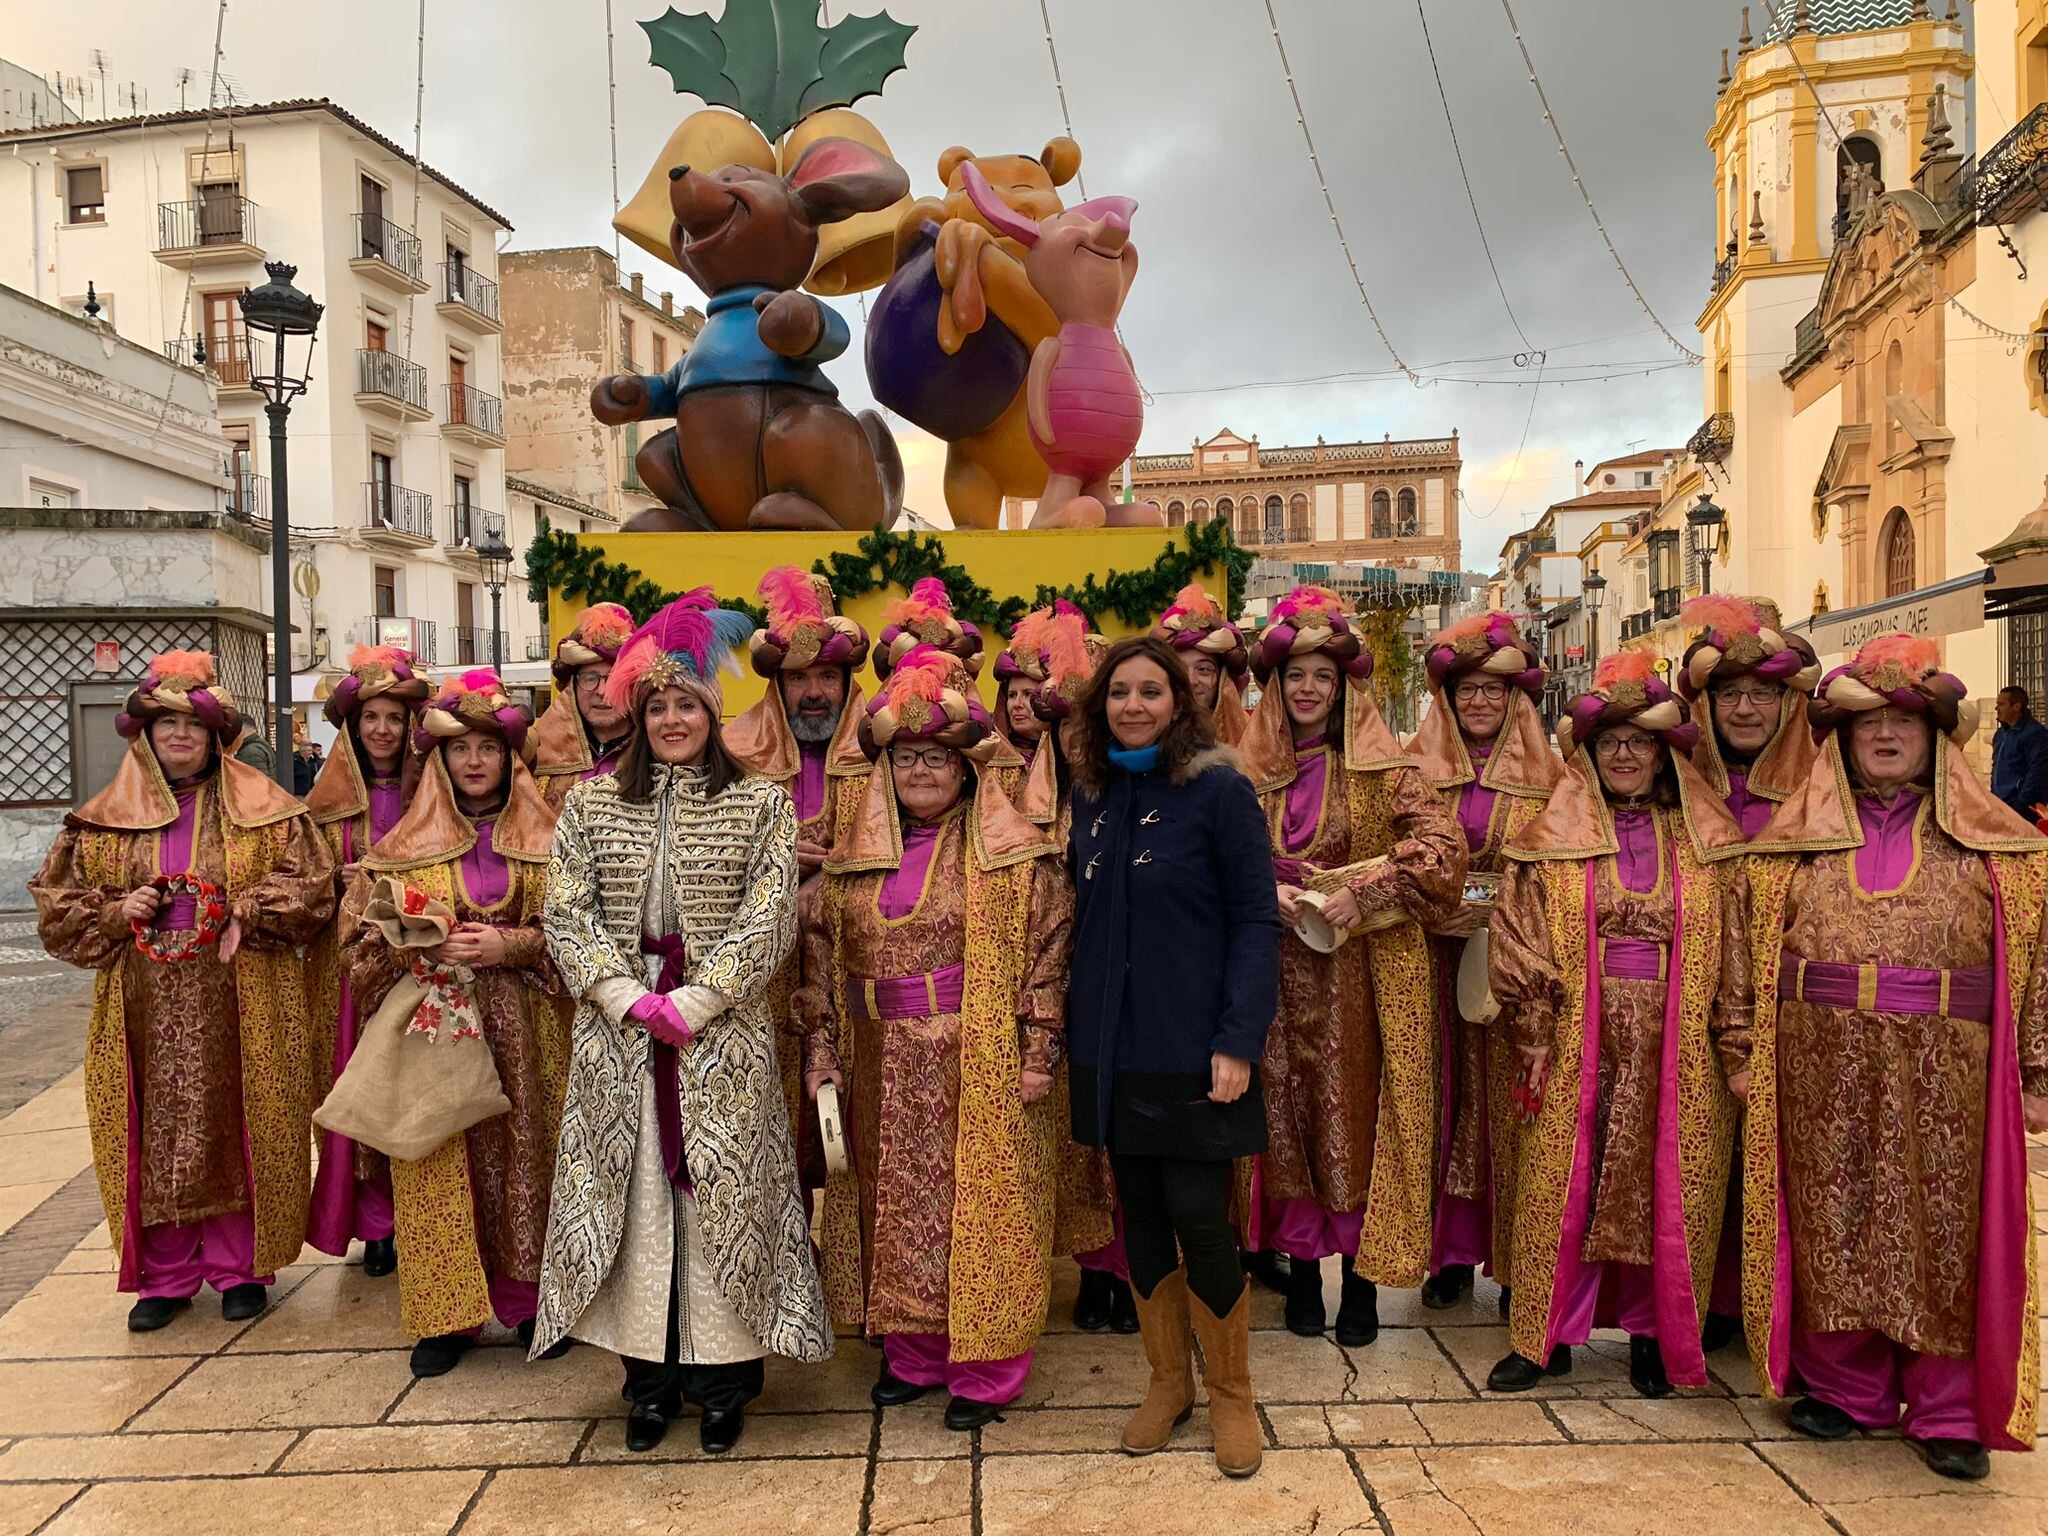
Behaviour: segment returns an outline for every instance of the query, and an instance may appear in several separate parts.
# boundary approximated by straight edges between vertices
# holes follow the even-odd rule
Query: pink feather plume
[[[1054,686],[1074,677],[1085,678],[1093,673],[1093,661],[1086,644],[1086,619],[1079,609],[1063,603],[1047,622],[1044,639],[1047,685]]]
[[[801,624],[821,621],[825,616],[816,588],[809,573],[793,565],[772,568],[763,575],[757,589],[765,604],[769,629],[786,634]]]
[[[951,673],[958,666],[949,655],[933,646],[921,644],[913,648],[897,666],[884,686],[883,692],[888,705],[898,709],[911,698],[934,702],[941,698]]]
[[[1222,609],[1200,582],[1190,582],[1180,590],[1162,618],[1178,616],[1195,621],[1211,629],[1224,623]]]
[[[1458,620],[1437,632],[1430,642],[1431,646],[1454,646],[1464,640],[1485,635],[1493,624],[1508,617],[1498,611],[1487,611]]]
[[[1341,599],[1329,589],[1315,586],[1301,586],[1294,589],[1276,603],[1272,615],[1274,622],[1291,619],[1302,613],[1319,612],[1334,617],[1342,617],[1344,610]]]
[[[411,665],[412,657],[403,647],[383,645],[358,645],[351,650],[348,659],[348,669],[353,670],[373,666],[381,666],[388,670],[395,670],[399,664]]]
[[[623,646],[634,632],[634,623],[630,612],[618,603],[600,603],[585,609],[576,619],[572,632],[593,648],[600,647],[615,648]]]
[[[935,576],[918,579],[906,596],[893,600],[883,611],[883,624],[910,628],[930,618],[949,619],[954,615],[950,595],[942,580]]]
[[[1867,675],[1888,662],[1897,662],[1910,677],[1918,678],[1939,668],[1938,648],[1933,640],[1901,633],[1893,633],[1876,637],[1864,645],[1855,658],[1854,671]]]

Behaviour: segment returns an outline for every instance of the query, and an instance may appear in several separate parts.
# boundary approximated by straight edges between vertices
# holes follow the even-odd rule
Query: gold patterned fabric
[[[301,951],[334,910],[333,870],[325,845],[294,800],[263,801],[259,786],[245,781],[239,801],[225,805],[217,775],[197,792],[190,873],[222,887],[245,935],[234,962],[222,968],[212,953],[163,966],[138,953],[118,907],[127,894],[159,874],[159,830],[99,827],[68,817],[30,890],[39,911],[41,940],[52,957],[98,971],[85,1055],[86,1096],[95,1167],[125,1290],[139,1283],[139,1259],[130,1240],[145,1225],[246,1208],[253,1192],[256,1273],[270,1273],[296,1260],[303,1245],[310,1189],[311,1019]],[[131,766],[176,811],[153,755],[145,748]],[[253,827],[233,820],[235,809],[270,818]],[[246,1132],[251,1177],[245,1182],[240,1151]]]
[[[841,1067],[846,1078],[852,1170],[828,1182],[824,1223],[825,1285],[836,1321],[872,1336],[908,1332],[947,1334],[953,1360],[1006,1360],[1032,1347],[1044,1326],[1053,1238],[1055,1118],[1065,1107],[1050,1096],[1027,1108],[1022,1103],[1018,1076],[1025,1066],[1052,1071],[1064,1022],[1064,973],[1070,943],[1071,895],[1048,843],[999,863],[979,841],[983,809],[963,803],[943,821],[917,905],[899,919],[884,918],[879,903],[888,869],[829,874],[813,943],[835,983],[829,1003],[812,1002],[811,1065]],[[958,963],[965,969],[959,1014],[880,1020],[856,1016],[846,997],[855,979],[927,974]],[[991,781],[975,794],[1000,794]]]
[[[1261,1063],[1270,1140],[1260,1165],[1264,1197],[1310,1199],[1332,1212],[1366,1211],[1357,1272],[1382,1284],[1419,1285],[1427,1268],[1440,1104],[1440,1060],[1432,962],[1420,923],[1436,923],[1460,895],[1467,857],[1465,837],[1441,799],[1414,767],[1347,770],[1331,762],[1315,831],[1301,848],[1286,849],[1283,829],[1290,784],[1262,792],[1275,852],[1315,870],[1332,870],[1388,854],[1388,863],[1352,886],[1366,914],[1397,908],[1409,919],[1354,940],[1324,956],[1290,935],[1283,940],[1279,1007]]]

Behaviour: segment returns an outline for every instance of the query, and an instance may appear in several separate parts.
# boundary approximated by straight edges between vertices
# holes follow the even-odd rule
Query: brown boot
[[[1249,1304],[1247,1287],[1226,1317],[1217,1318],[1197,1296],[1189,1307],[1194,1330],[1202,1348],[1215,1458],[1219,1469],[1228,1476],[1241,1477],[1256,1473],[1262,1461],[1262,1434],[1249,1379]]]
[[[1133,1455],[1147,1455],[1162,1449],[1169,1441],[1175,1428],[1191,1417],[1194,1395],[1189,1305],[1184,1271],[1176,1270],[1159,1283],[1150,1297],[1138,1296],[1133,1288],[1144,1347],[1151,1372],[1145,1399],[1127,1422],[1121,1437],[1121,1448]]]

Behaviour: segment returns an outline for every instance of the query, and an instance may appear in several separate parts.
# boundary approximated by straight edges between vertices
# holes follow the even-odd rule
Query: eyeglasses
[[[913,748],[893,748],[890,754],[892,766],[898,771],[907,772],[918,765],[934,773],[944,771],[956,754],[951,748],[931,747],[920,750]]]
[[[1480,700],[1495,703],[1503,701],[1507,697],[1508,685],[1500,680],[1461,682],[1455,687],[1453,697],[1456,702],[1464,703]]]
[[[575,679],[575,687],[578,692],[585,695],[596,695],[603,689],[610,676],[609,670],[600,673],[586,670],[578,673]]]
[[[1624,755],[1646,760],[1654,755],[1659,744],[1654,737],[1641,735],[1623,736],[1610,733],[1598,737],[1593,746],[1598,757],[1609,759]]]
[[[1746,704],[1761,710],[1781,698],[1782,694],[1779,688],[1758,686],[1746,687],[1737,685],[1714,690],[1712,697],[1716,706],[1725,709],[1734,709]]]

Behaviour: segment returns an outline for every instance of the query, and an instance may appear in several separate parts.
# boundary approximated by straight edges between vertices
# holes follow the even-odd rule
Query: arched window
[[[1234,525],[1235,504],[1232,498],[1225,496],[1217,500],[1215,516],[1218,521]]]
[[[1885,354],[1883,374],[1883,390],[1884,400],[1879,403],[1885,424],[1885,441],[1887,454],[1896,452],[1902,445],[1900,438],[1901,430],[1896,416],[1885,402],[1903,393],[1903,353],[1901,341],[1894,339],[1888,346]]]
[[[1911,521],[1903,509],[1894,507],[1888,516],[1879,546],[1884,597],[1895,597],[1915,591],[1917,584],[1915,538]]]
[[[1867,192],[1873,196],[1884,189],[1884,180],[1881,148],[1874,140],[1859,134],[1848,138],[1838,147],[1837,164],[1836,232],[1838,237],[1846,233],[1851,212],[1851,196],[1858,167],[1867,173]]]
[[[1240,543],[1250,545],[1259,542],[1261,513],[1259,500],[1254,496],[1247,496],[1240,501],[1237,531]]]
[[[1417,536],[1419,532],[1416,495],[1414,489],[1403,487],[1398,494],[1396,532],[1397,537],[1407,538]]]
[[[1185,503],[1179,499],[1175,499],[1169,502],[1167,509],[1168,521],[1170,526],[1182,526],[1186,521],[1187,516]]]
[[[1207,524],[1211,519],[1210,504],[1206,498],[1196,498],[1192,504],[1190,512],[1190,522],[1197,525]]]
[[[1291,498],[1288,510],[1288,529],[1290,542],[1309,542],[1312,536],[1312,527],[1308,499],[1305,494],[1297,492]]]
[[[1286,517],[1284,501],[1277,493],[1266,496],[1264,507],[1264,521],[1265,529],[1272,542],[1279,542],[1284,538]]]
[[[1382,489],[1374,492],[1372,500],[1372,515],[1371,536],[1376,539],[1383,539],[1392,537],[1391,504],[1389,493]]]

